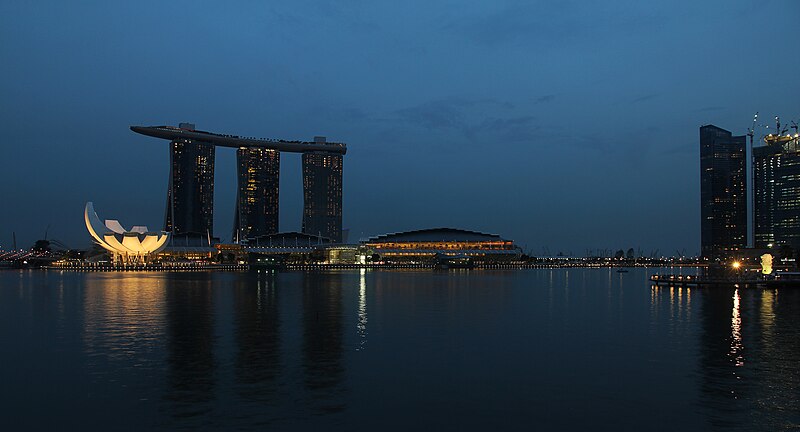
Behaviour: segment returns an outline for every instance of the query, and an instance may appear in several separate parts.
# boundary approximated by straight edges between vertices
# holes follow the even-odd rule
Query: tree
[[[617,251],[615,255],[615,259],[622,259],[624,256],[624,251],[621,249]]]
[[[627,259],[631,260],[635,258],[634,248],[629,248],[627,252]]]
[[[781,244],[779,250],[779,254],[781,259],[786,259],[793,258],[794,256],[794,251],[790,244]]]
[[[51,252],[50,243],[48,240],[37,240],[32,248],[33,252]]]

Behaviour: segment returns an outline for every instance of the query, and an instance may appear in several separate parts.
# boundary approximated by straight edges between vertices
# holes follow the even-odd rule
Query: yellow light
[[[737,261],[736,261],[732,263],[733,270],[734,269],[739,269],[741,267],[741,263]]]
[[[762,271],[762,275],[763,274],[767,275],[772,273],[772,264],[773,258],[771,254],[765,254],[761,256]]]

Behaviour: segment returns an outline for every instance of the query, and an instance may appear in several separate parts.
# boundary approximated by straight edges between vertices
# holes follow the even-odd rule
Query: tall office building
[[[762,248],[786,244],[796,249],[800,248],[800,139],[797,135],[793,136],[770,135],[765,138],[765,146],[753,148],[754,223],[755,247]]]
[[[746,165],[746,136],[732,136],[731,132],[712,125],[708,125],[700,127],[701,208],[701,252],[705,258],[727,258],[747,245],[747,194]]]
[[[175,138],[170,145],[170,174],[165,221],[165,230],[174,234],[187,234],[208,237],[213,236],[213,213],[215,148],[213,144],[185,138]],[[180,130],[194,131],[194,124],[180,123]]]
[[[303,175],[304,208],[302,226],[303,233],[325,237],[329,238],[333,242],[341,242],[342,236],[342,193],[343,155],[321,151],[305,152],[302,157]],[[325,137],[315,137],[315,144],[325,144]]]
[[[240,241],[264,235],[277,233],[279,225],[279,195],[280,151],[259,147],[240,147],[237,151],[238,175],[238,189],[234,222],[233,241]]]
[[[194,124],[182,123],[178,126],[130,126],[133,132],[171,141],[171,166],[166,215],[165,230],[184,237],[187,245],[197,237],[211,244],[213,238],[214,146],[238,148],[238,188],[233,236],[234,241],[278,233],[280,152],[302,153],[304,197],[303,233],[325,237],[335,242],[342,242],[342,174],[343,156],[348,150],[344,143],[327,142],[325,137],[315,137],[314,142],[308,142],[253,138],[195,130]]]

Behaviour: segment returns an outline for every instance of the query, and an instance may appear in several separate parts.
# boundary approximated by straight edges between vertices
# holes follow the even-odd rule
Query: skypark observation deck
[[[170,126],[130,126],[131,130],[137,133],[152,137],[170,140],[186,139],[195,141],[204,142],[219,146],[235,148],[248,147],[257,147],[286,152],[302,153],[319,151],[344,155],[347,150],[345,143],[289,141],[285,140],[265,139],[213,133]]]

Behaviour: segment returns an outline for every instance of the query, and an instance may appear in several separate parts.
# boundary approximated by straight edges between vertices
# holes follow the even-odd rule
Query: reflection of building
[[[279,376],[281,353],[280,320],[276,284],[276,278],[272,275],[267,275],[263,278],[255,278],[251,275],[238,276],[233,284],[234,332],[237,347],[234,359],[234,370],[238,385],[237,390],[245,399],[268,401],[275,391],[275,379]]]
[[[786,324],[794,323],[800,314],[800,293],[796,290],[740,289],[720,287],[700,290],[695,298],[699,301],[693,309],[698,316],[680,321],[697,328],[698,346],[699,397],[697,404],[707,416],[709,430],[789,430],[797,424],[796,415],[787,417],[786,408],[800,405],[800,394],[796,391],[800,383],[800,364],[796,360],[800,342],[794,331],[786,331]]]
[[[236,201],[236,211],[234,221],[234,242],[260,236],[278,233],[279,205],[280,152],[274,150],[254,147],[242,147],[237,150],[238,172],[238,191]]]
[[[796,248],[800,247],[800,139],[796,134],[792,136],[768,135],[765,139],[765,146],[753,148],[754,219],[755,247],[764,248],[771,244],[779,245],[788,244]]]
[[[116,220],[106,220],[104,224],[96,214],[92,202],[88,202],[85,207],[84,220],[88,231],[98,245],[110,252],[115,263],[139,263],[143,264],[149,261],[150,257],[160,252],[166,247],[169,237],[169,233],[163,231],[159,232],[149,232],[146,226],[134,226],[131,230],[127,230]]]
[[[303,179],[304,205],[302,229],[304,233],[326,237],[337,243],[342,241],[342,189],[343,157],[339,154],[324,152],[303,153]],[[321,144],[325,142],[325,137],[315,137],[315,142]]]
[[[201,422],[210,415],[214,399],[217,363],[216,357],[229,358],[215,353],[215,331],[215,306],[213,294],[214,276],[210,273],[188,274],[171,274],[166,280],[165,296],[166,336],[165,342],[167,369],[166,373],[167,383],[165,399],[170,402],[171,417],[178,419],[185,419],[192,415]]]
[[[514,245],[513,241],[504,239],[497,235],[450,228],[436,228],[413,231],[385,234],[369,238],[364,243],[367,249],[371,250],[385,260],[394,261],[417,261],[431,259],[438,254],[445,255],[462,255],[470,257],[475,261],[507,261],[516,259],[520,257],[520,249]]]
[[[210,144],[185,138],[177,138],[170,143],[170,164],[171,168],[165,222],[165,230],[174,234],[192,234],[202,237],[210,237],[213,233],[213,208],[215,147]],[[188,130],[194,130],[194,124],[181,123],[180,128]]]
[[[725,257],[745,247],[747,240],[746,145],[746,136],[733,136],[730,132],[712,125],[707,125],[700,128],[701,202],[701,243],[702,255],[708,258]]]
[[[342,398],[333,396],[338,394],[334,389],[340,386],[345,371],[342,363],[344,339],[342,317],[342,284],[341,275],[333,274],[305,273],[303,277],[303,365],[306,388],[313,393],[315,401],[320,404],[317,408],[325,412],[335,412],[344,408]]]

